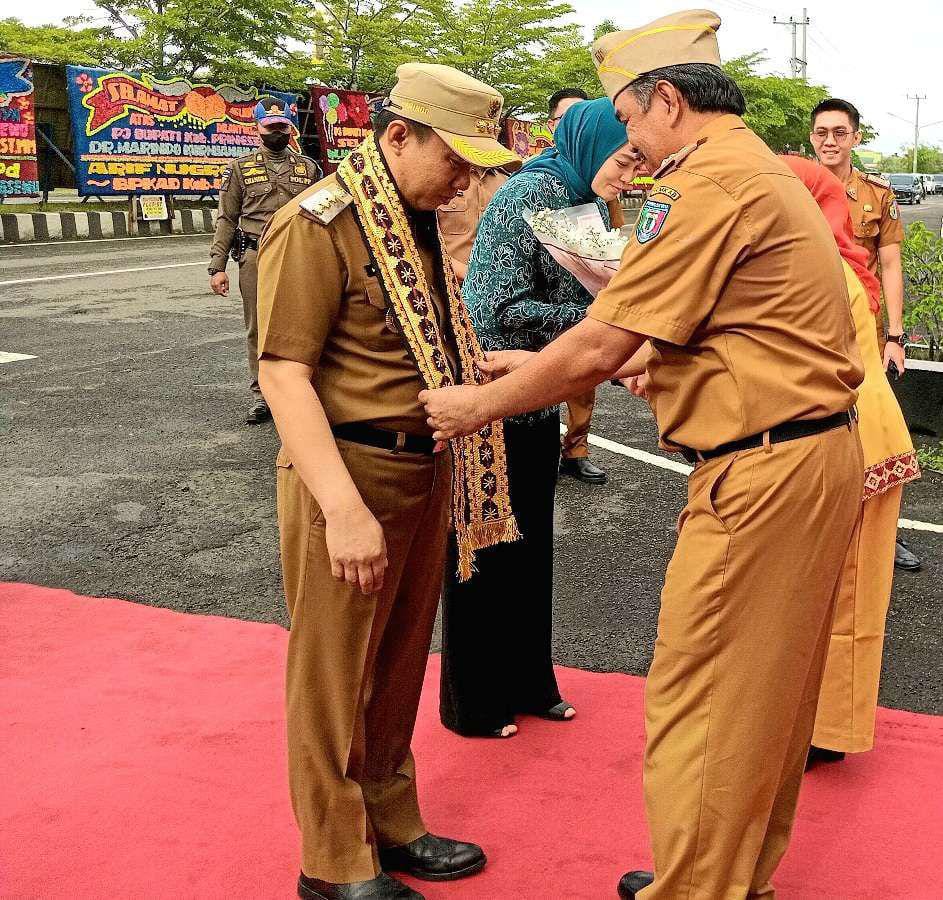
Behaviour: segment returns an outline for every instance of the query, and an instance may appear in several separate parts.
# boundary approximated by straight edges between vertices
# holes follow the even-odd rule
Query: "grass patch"
[[[943,440],[935,446],[930,445],[919,447],[916,451],[917,459],[922,469],[929,470],[943,474]]]

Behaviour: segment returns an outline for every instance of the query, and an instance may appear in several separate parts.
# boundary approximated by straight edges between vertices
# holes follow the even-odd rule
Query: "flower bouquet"
[[[622,252],[632,232],[631,225],[617,230],[606,229],[598,205],[591,203],[557,210],[545,209],[523,214],[525,219],[539,241],[557,262],[568,271],[595,297],[619,268]]]

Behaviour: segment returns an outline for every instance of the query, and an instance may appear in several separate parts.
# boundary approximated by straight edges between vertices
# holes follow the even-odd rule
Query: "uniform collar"
[[[711,120],[695,135],[691,143],[665,158],[659,168],[651,176],[656,179],[672,171],[703,143],[726,132],[741,129],[746,129],[746,125],[739,116],[732,114],[723,114]]]
[[[734,114],[726,113],[711,120],[704,125],[696,135],[693,142],[696,143],[704,139],[708,139],[718,136],[723,133],[729,131],[748,128],[740,116]]]
[[[846,193],[848,197],[854,201],[858,201],[858,186],[861,178],[861,174],[859,170],[852,165],[851,176],[846,186]]]

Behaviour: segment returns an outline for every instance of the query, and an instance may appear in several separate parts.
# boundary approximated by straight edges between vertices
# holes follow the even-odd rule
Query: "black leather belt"
[[[769,443],[780,443],[814,435],[844,426],[848,426],[857,420],[857,411],[853,407],[852,410],[835,414],[826,418],[813,420],[798,420],[784,423],[769,430]],[[743,450],[753,449],[764,445],[764,432],[735,441],[728,442],[708,451],[698,451],[682,445],[679,449],[683,456],[692,464]]]
[[[258,251],[259,237],[250,234],[244,234],[243,240],[245,248]]]
[[[412,434],[384,429],[362,423],[347,423],[331,427],[335,437],[361,444],[387,450],[393,453],[411,453],[433,455],[437,442],[431,437]]]

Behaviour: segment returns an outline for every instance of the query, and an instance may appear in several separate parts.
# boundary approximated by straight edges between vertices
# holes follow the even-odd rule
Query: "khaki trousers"
[[[258,281],[257,250],[247,249],[239,264],[239,284],[243,305],[245,328],[246,326],[248,364],[251,377],[250,389],[260,400],[262,396],[258,381],[259,366],[257,344],[258,331],[257,312],[257,287]]]
[[[886,618],[893,585],[895,541],[903,488],[899,486],[862,504],[860,515],[845,562],[831,633],[824,677],[819,699],[812,742],[815,746],[842,752],[862,752],[872,749],[882,660]]]
[[[655,652],[646,687],[646,739],[644,790],[655,864],[655,883],[638,894],[646,900],[738,900],[748,897],[774,897],[770,879],[787,847],[812,731],[837,586],[860,505],[863,465],[857,430],[843,427],[822,434],[722,457],[698,465],[689,480],[688,502],[679,520],[679,537],[663,590]]]
[[[337,883],[370,880],[380,872],[376,848],[405,844],[427,832],[418,808],[414,765],[410,746],[442,582],[449,513],[451,463],[448,451],[433,457],[390,452],[338,440],[339,450],[364,500],[383,527],[389,563],[382,592],[372,597],[333,577],[325,541],[325,520],[316,502],[282,453],[278,462],[278,509],[284,584],[291,625],[287,659],[287,719],[290,792],[302,836],[302,870],[306,875]]]
[[[567,401],[568,416],[567,421],[567,430],[561,441],[562,453],[563,458],[585,458],[589,456],[588,438],[595,401],[595,388],[585,394]]]

